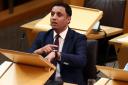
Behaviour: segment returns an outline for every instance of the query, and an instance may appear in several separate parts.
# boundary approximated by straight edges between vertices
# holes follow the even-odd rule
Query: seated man
[[[56,65],[57,69],[56,71],[50,79],[57,80],[55,81],[61,80],[68,83],[72,83],[80,85],[85,85],[85,83],[83,77],[83,68],[85,67],[86,63],[86,39],[85,35],[80,34],[74,31],[68,26],[70,22],[72,13],[71,7],[68,4],[64,3],[57,3],[52,6],[51,13],[50,21],[52,29],[46,32],[40,32],[37,36],[37,37],[30,50],[28,51],[33,52],[39,54],[46,57],[47,60],[55,65]]]

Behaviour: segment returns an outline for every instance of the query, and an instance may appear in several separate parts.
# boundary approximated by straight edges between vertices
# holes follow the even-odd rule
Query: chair
[[[84,76],[85,83],[86,82],[90,81],[88,80],[92,80],[96,79],[97,76],[96,75],[97,70],[96,69],[96,63],[97,49],[97,40],[87,40],[87,62],[86,67],[85,67],[83,72]]]

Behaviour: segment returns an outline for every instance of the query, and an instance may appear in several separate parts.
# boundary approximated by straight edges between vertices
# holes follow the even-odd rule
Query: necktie
[[[57,45],[58,47],[54,48],[55,51],[58,51],[59,49],[59,40],[60,35],[58,33],[55,37],[54,45]],[[56,66],[57,64],[56,58],[54,61],[51,62]],[[55,57],[57,57],[57,52],[55,52]]]
[[[55,75],[55,80],[57,81],[61,81],[62,82],[61,76],[60,73],[60,68],[59,64],[56,64],[57,69]],[[59,51],[59,39],[60,35],[58,34],[57,33],[54,44],[58,46],[58,47],[54,49],[58,51]],[[57,57],[57,54],[54,55]]]
[[[58,51],[59,49],[59,39],[60,35],[58,33],[55,38],[55,40],[54,44],[58,46],[58,47],[54,49]]]

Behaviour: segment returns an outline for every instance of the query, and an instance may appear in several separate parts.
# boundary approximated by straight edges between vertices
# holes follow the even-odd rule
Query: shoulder
[[[39,32],[37,36],[42,36],[40,37],[45,36],[46,36],[50,34],[52,31],[52,29],[49,30],[44,32],[44,31]]]
[[[35,40],[38,41],[44,41],[49,35],[50,37],[50,35],[52,32],[52,30],[51,30],[44,32],[42,31],[38,33]]]
[[[71,28],[69,28],[70,33],[73,37],[78,38],[83,38],[87,39],[86,35],[82,34],[81,34],[77,32]]]

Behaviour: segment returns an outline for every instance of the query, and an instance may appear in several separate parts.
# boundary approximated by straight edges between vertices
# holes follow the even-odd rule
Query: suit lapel
[[[73,31],[69,28],[66,36],[62,50],[62,52],[66,52],[69,47],[70,43],[71,45],[73,35]]]
[[[53,36],[53,30],[51,30],[47,32],[45,37],[46,39],[44,41],[46,46],[47,43],[48,44],[53,44],[53,39],[54,41]]]

